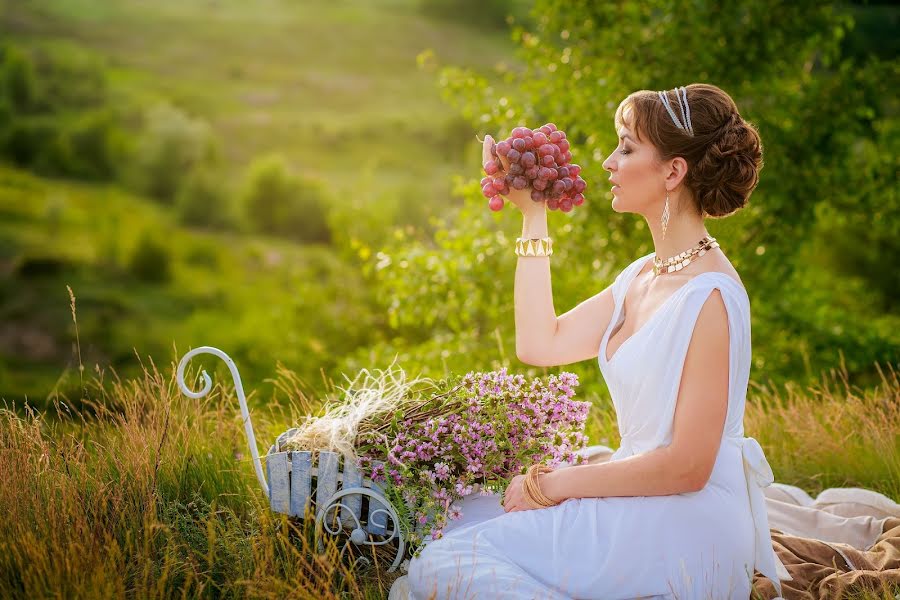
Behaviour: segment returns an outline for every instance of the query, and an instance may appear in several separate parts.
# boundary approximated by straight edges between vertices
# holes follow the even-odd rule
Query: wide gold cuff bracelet
[[[552,240],[550,237],[529,239],[520,237],[516,239],[515,252],[516,256],[551,256],[553,252],[552,247]]]

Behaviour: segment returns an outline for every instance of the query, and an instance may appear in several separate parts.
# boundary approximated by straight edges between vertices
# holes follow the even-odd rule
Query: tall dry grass
[[[236,398],[217,385],[203,400],[192,400],[179,393],[174,375],[163,376],[152,362],[140,379],[103,385],[98,378],[88,384],[93,396],[82,400],[92,411],[74,411],[63,399],[56,399],[53,419],[24,406],[24,412],[6,403],[0,411],[0,575],[0,596],[31,598],[93,598],[129,595],[144,598],[194,597],[329,598],[385,596],[391,575],[370,581],[354,572],[349,561],[338,560],[338,546],[329,543],[324,554],[313,553],[313,529],[271,512],[244,454],[246,444]],[[283,431],[273,422],[283,420],[283,408],[269,413],[253,412],[254,424],[266,440]]]
[[[877,366],[881,381],[875,388],[861,389],[849,383],[844,364],[822,375],[820,383],[805,389],[789,384],[780,391],[768,386],[754,385],[745,410],[745,427],[747,434],[756,437],[765,450],[778,482],[796,485],[814,495],[828,487],[863,487],[876,490],[896,500],[900,499],[900,379],[895,365]]]

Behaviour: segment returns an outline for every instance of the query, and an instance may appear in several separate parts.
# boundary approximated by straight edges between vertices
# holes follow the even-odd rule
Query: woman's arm
[[[685,358],[674,416],[672,441],[671,445],[619,460],[599,464],[581,465],[564,468],[538,476],[542,491],[552,499],[560,501],[571,498],[666,495],[697,491],[705,486],[712,472],[721,442],[728,404],[729,350],[728,318],[721,291],[714,289],[700,311]]]
[[[597,357],[601,339],[612,317],[614,302],[611,285],[557,318],[553,302],[550,269],[550,259],[545,257],[519,257],[515,277],[515,292],[516,353],[520,361],[531,365],[548,367],[565,365]],[[531,213],[525,213],[522,232],[522,238],[539,238],[548,236],[546,209],[541,208]]]
[[[550,257],[521,257],[517,258],[514,288],[514,304],[516,335],[516,354],[520,361],[528,363],[547,348],[556,331],[557,319],[553,303],[550,267]],[[537,206],[523,214],[522,238],[542,238],[548,236],[547,212],[545,208]]]

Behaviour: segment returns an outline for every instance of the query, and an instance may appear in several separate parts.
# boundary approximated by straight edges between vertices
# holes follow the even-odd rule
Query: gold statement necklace
[[[654,271],[656,275],[678,271],[684,268],[694,260],[713,248],[720,246],[714,237],[708,235],[703,238],[693,247],[677,255],[664,259],[654,256]]]

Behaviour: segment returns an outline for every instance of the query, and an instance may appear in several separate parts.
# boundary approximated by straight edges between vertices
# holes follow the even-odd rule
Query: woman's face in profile
[[[655,149],[648,142],[638,143],[635,133],[625,125],[618,127],[618,145],[611,155],[603,162],[602,167],[610,173],[610,181],[613,185],[612,191],[613,197],[612,207],[617,212],[626,212],[646,214],[653,203],[664,198],[666,191],[659,163],[656,159]]]

